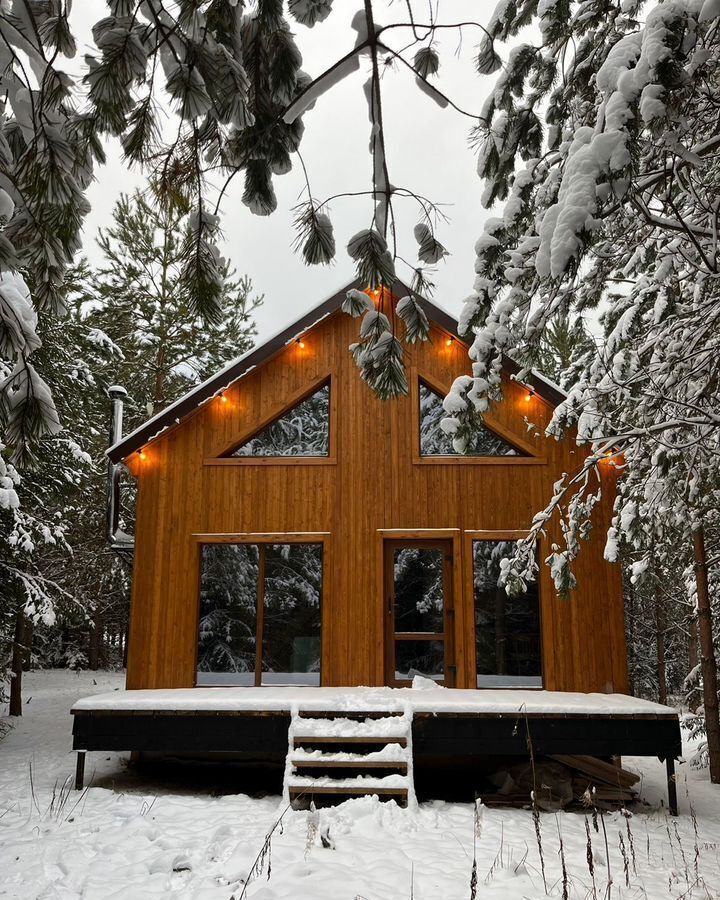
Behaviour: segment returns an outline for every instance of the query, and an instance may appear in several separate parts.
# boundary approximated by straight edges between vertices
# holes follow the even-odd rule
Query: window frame
[[[489,687],[478,687],[477,682],[477,648],[475,610],[474,565],[473,543],[477,541],[516,541],[527,537],[527,529],[507,529],[485,530],[481,529],[469,530],[465,529],[464,534],[464,557],[466,561],[466,589],[468,600],[468,623],[471,628],[472,651],[469,655],[472,662],[472,687],[477,690],[546,690],[545,640],[542,581],[542,568],[538,574],[538,606],[540,649],[540,685],[528,687],[508,685],[499,685],[495,688]],[[541,558],[545,556],[543,545],[544,541],[541,537],[539,551]]]
[[[413,367],[411,371],[411,383],[410,396],[412,412],[412,461],[414,465],[503,465],[507,466],[528,465],[544,465],[548,462],[546,457],[538,455],[536,448],[503,425],[490,413],[485,413],[483,417],[488,429],[526,455],[470,456],[457,455],[435,456],[421,454],[420,413],[420,383],[424,384],[428,389],[444,398],[449,392],[451,388]]]
[[[260,601],[264,599],[264,585],[261,586],[256,614],[256,659],[253,685],[225,684],[212,685],[206,684],[198,685],[199,632],[200,618],[202,572],[202,546],[206,544],[246,544],[259,545],[304,544],[320,545],[322,554],[322,581],[320,593],[320,665],[318,686],[323,686],[323,674],[326,664],[326,649],[324,638],[327,627],[327,590],[328,552],[331,536],[329,532],[294,532],[290,533],[274,532],[255,533],[251,532],[237,532],[233,533],[196,533],[191,536],[197,548],[197,596],[194,632],[195,640],[194,687],[227,687],[260,688],[273,687],[278,685],[262,684],[262,640],[264,624],[264,604],[261,616],[260,611]],[[260,552],[259,563],[264,576],[264,553]],[[295,685],[311,688],[315,685]]]
[[[243,430],[229,445],[225,445],[217,454],[203,460],[203,466],[275,466],[312,465],[337,465],[337,390],[334,372],[328,371],[293,393],[281,403],[277,403],[257,422]],[[232,452],[256,436],[275,421],[320,390],[325,385],[329,386],[330,395],[329,404],[329,413],[328,454],[324,456],[229,456]]]

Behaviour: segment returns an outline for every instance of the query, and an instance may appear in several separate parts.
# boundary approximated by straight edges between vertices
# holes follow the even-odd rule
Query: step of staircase
[[[401,710],[389,710],[375,710],[353,711],[342,710],[342,712],[330,710],[299,710],[297,716],[302,719],[331,719],[336,720],[340,718],[356,721],[370,719],[379,719],[402,718],[405,713]]]
[[[296,739],[320,738],[327,742],[331,742],[333,738],[341,738],[348,742],[361,738],[376,742],[383,740],[391,741],[397,738],[407,738],[408,730],[407,719],[393,713],[384,717],[375,716],[371,717],[365,715],[353,717],[344,711],[334,717],[313,718],[307,715],[294,717],[293,724]]]
[[[324,711],[319,714],[313,711],[301,711],[293,716],[290,730],[285,782],[288,799],[296,809],[312,804],[324,806],[360,796],[376,796],[382,800],[395,800],[399,805],[406,806],[413,791],[410,747],[411,719],[395,710],[364,712],[343,712]]]

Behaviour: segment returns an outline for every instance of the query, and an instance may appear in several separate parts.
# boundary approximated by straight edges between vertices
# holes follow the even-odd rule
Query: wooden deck
[[[81,784],[85,751],[155,752],[176,755],[230,753],[240,759],[281,762],[287,757],[291,736],[295,746],[352,753],[371,752],[381,746],[410,744],[413,762],[470,766],[483,757],[563,756],[611,757],[622,756],[655,756],[667,762],[670,809],[675,809],[674,760],[682,754],[678,714],[672,709],[621,695],[565,694],[557,692],[429,689],[425,690],[377,688],[221,688],[211,689],[116,692],[80,700],[73,709],[74,750],[79,751],[79,780]],[[404,738],[402,728],[407,727],[411,741]]]

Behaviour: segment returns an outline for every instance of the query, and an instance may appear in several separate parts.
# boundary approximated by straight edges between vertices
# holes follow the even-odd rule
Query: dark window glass
[[[321,645],[322,546],[318,544],[207,544],[202,546],[202,560],[197,684],[220,684],[254,685],[261,679],[262,684],[296,684],[319,685]],[[262,642],[261,673],[256,672],[258,640]],[[258,598],[263,596],[263,615],[258,618]]]
[[[538,687],[542,686],[539,600],[537,583],[529,583],[526,594],[510,598],[504,588],[498,584],[501,570],[500,561],[511,554],[514,545],[512,541],[473,541],[473,571],[476,633],[477,687]]]
[[[401,639],[395,641],[395,663],[396,671],[395,676],[397,680],[411,680],[418,674],[441,682],[444,677],[444,641],[422,640],[405,640]]]
[[[283,457],[320,457],[329,455],[329,421],[330,387],[328,383],[274,421],[228,455],[236,457],[253,457],[260,456]]]
[[[420,451],[422,456],[456,456],[461,455],[454,449],[451,437],[442,430],[440,422],[446,415],[442,405],[443,397],[420,381],[419,388],[420,420]],[[463,456],[477,456],[475,457],[522,455],[516,448],[485,426],[480,425],[475,432]]]
[[[254,684],[255,680],[259,547],[252,544],[207,544],[202,546],[202,559],[198,659],[198,683],[219,683]],[[209,672],[221,675],[220,679],[207,677]]]
[[[418,632],[443,633],[444,623],[443,551],[437,548],[406,548],[394,550],[395,610],[395,632]]]
[[[262,684],[290,683],[319,684],[321,649],[320,605],[322,581],[322,546],[315,544],[285,544],[266,546],[265,571]]]

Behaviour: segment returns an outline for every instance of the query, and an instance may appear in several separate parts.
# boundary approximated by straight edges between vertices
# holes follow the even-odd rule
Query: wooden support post
[[[668,791],[668,801],[670,814],[673,816],[678,816],[677,787],[675,773],[675,759],[671,756],[666,759],[666,764]]]
[[[75,790],[82,790],[83,788],[85,763],[86,751],[80,749],[77,754],[75,785]]]

